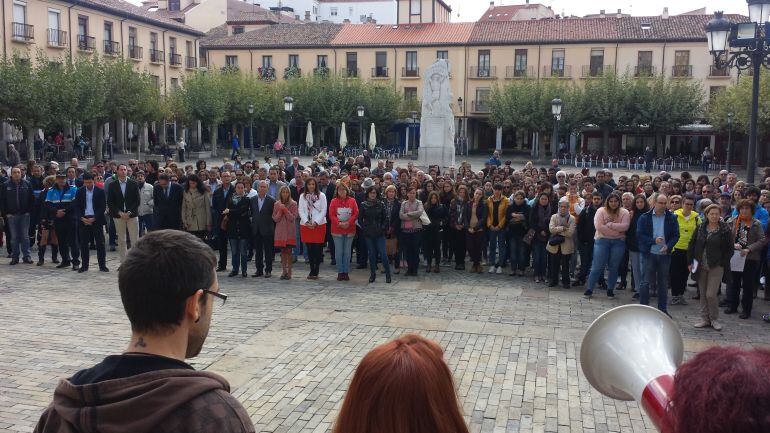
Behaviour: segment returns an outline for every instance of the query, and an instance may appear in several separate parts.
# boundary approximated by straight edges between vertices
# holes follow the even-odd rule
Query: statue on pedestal
[[[443,168],[452,167],[455,163],[455,149],[454,142],[455,134],[454,115],[451,107],[452,99],[449,77],[449,63],[443,59],[439,59],[425,71],[424,80],[420,130],[420,143],[418,161],[420,166],[438,165]]]

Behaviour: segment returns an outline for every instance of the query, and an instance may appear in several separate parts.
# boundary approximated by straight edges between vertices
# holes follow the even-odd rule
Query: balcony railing
[[[26,42],[30,42],[34,40],[34,26],[25,23],[13,22],[12,25],[12,39],[16,41]]]
[[[371,77],[374,78],[388,78],[389,76],[389,68],[387,67],[376,67],[371,69]]]
[[[268,82],[271,82],[276,80],[275,68],[271,66],[265,66],[257,68],[257,79]]]
[[[355,78],[359,76],[360,72],[358,68],[342,68],[339,73],[341,77],[348,78]]]
[[[607,73],[611,73],[613,70],[613,66],[609,65],[582,65],[581,78],[595,77],[599,77]]]
[[[195,69],[197,66],[197,58],[193,56],[186,56],[185,62],[186,69]]]
[[[692,77],[692,65],[673,65],[672,68],[672,77],[682,77],[686,78],[688,77]]]
[[[152,63],[164,63],[164,52],[159,50],[154,49],[150,49],[149,51],[150,61]]]
[[[286,80],[303,77],[302,76],[302,69],[296,66],[290,66],[285,68],[283,74],[283,78]]]
[[[404,78],[416,78],[420,76],[419,69],[420,68],[412,67],[402,67],[402,71],[401,77]]]
[[[718,68],[714,65],[710,65],[710,69],[709,74],[710,77],[730,77],[730,70],[727,68]]]
[[[476,113],[489,113],[490,111],[489,101],[481,100],[483,101],[472,101],[471,107],[473,112]]]
[[[543,78],[572,78],[572,72],[571,65],[547,65],[543,67]]]
[[[634,77],[652,76],[656,75],[657,71],[655,66],[649,65],[639,65],[634,68]]]
[[[526,67],[506,66],[506,78],[509,79],[520,78],[535,77],[535,67],[533,66]]]
[[[328,77],[330,73],[331,72],[329,68],[325,66],[320,66],[322,67],[317,67],[313,69],[313,73],[315,76],[322,77]]]
[[[120,43],[115,41],[113,41],[105,40],[104,42],[103,40],[104,50],[104,54],[111,55],[116,55],[120,54]]]
[[[133,45],[129,45],[128,50],[128,54],[130,59],[135,60],[141,60],[143,56],[143,48],[140,46]]]
[[[469,78],[482,79],[493,79],[497,78],[496,70],[496,66],[487,66],[482,67],[474,66],[470,66],[469,69]]]
[[[88,51],[90,52],[95,50],[95,38],[90,36],[84,35],[78,35],[78,49],[82,51]]]
[[[182,58],[181,54],[177,54],[172,52],[173,53],[169,53],[169,64],[174,67],[180,67],[182,64]]]
[[[48,28],[47,31],[48,35],[47,36],[48,46],[56,48],[67,47],[67,32],[61,30]]]

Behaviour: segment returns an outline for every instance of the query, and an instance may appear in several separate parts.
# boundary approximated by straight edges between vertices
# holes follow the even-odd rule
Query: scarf
[[[744,226],[748,229],[750,229],[753,218],[752,216],[745,218],[739,214],[737,218],[736,217],[735,226],[735,234],[737,235],[741,227],[742,226]]]

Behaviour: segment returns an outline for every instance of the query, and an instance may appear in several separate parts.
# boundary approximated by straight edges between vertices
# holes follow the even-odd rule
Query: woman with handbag
[[[423,229],[423,247],[422,251],[426,261],[426,274],[431,272],[440,273],[441,247],[441,233],[444,227],[448,212],[441,202],[437,191],[430,191],[427,196],[427,202],[425,205],[425,212],[430,223]],[[430,265],[435,262],[434,266]]]
[[[400,271],[400,258],[398,252],[399,248],[398,243],[398,239],[400,235],[400,202],[397,198],[397,188],[393,185],[388,185],[385,190],[383,203],[384,209],[384,225],[385,245],[388,262],[392,262],[395,268],[394,273],[399,275]]]
[[[688,246],[688,271],[694,271],[700,294],[700,310],[701,320],[693,326],[697,328],[711,327],[718,331],[722,329],[722,325],[718,321],[719,312],[717,294],[726,271],[730,269],[730,263],[734,250],[732,233],[729,225],[721,219],[721,209],[719,205],[713,204],[707,207],[705,211],[706,221],[697,228]]]
[[[551,194],[546,191],[539,193],[533,206],[530,213],[529,226],[529,230],[525,239],[530,241],[535,280],[536,283],[540,283],[545,282],[547,266],[547,257],[546,246],[548,242],[550,234],[549,230],[551,217],[553,215],[552,206],[550,202]]]
[[[448,225],[447,230],[450,230],[450,243],[454,252],[455,266],[455,270],[465,270],[466,238],[465,221],[468,211],[467,205],[468,201],[468,190],[466,185],[462,184],[457,186],[457,195],[450,201]]]
[[[250,204],[248,199],[245,195],[245,185],[243,181],[238,181],[235,186],[234,193],[229,196],[226,205],[226,209],[222,212],[223,216],[223,225],[226,225],[225,230],[232,254],[232,270],[228,276],[231,277],[237,276],[240,272],[243,278],[247,277],[247,265],[249,240],[251,235],[250,214]]]
[[[466,206],[467,210],[465,219],[466,243],[471,262],[472,262],[471,273],[482,273],[481,261],[482,255],[482,251],[485,246],[485,228],[487,213],[487,205],[484,196],[484,192],[482,188],[477,188],[474,193],[473,198]]]
[[[733,238],[734,249],[733,254],[738,254],[746,260],[741,271],[732,270],[731,281],[727,288],[727,298],[728,304],[724,314],[733,314],[737,312],[739,303],[743,309],[738,318],[749,319],[753,305],[754,289],[759,279],[758,275],[760,266],[760,253],[765,245],[765,236],[760,221],[753,217],[756,206],[752,200],[744,199],[737,203],[736,208],[738,215],[730,219],[727,223],[730,227]]]
[[[285,185],[280,188],[277,199],[274,205],[273,213],[272,217],[275,223],[274,236],[274,247],[281,249],[281,254],[282,274],[280,279],[285,280],[291,279],[293,259],[292,254],[292,250],[296,245],[296,235],[295,224],[298,214],[298,205],[291,197],[291,192],[288,186]]]
[[[570,214],[570,200],[566,197],[562,197],[558,203],[558,212],[551,217],[549,225],[549,231],[551,234],[546,250],[550,253],[550,280],[548,286],[553,287],[558,286],[559,272],[561,268],[561,274],[562,286],[566,289],[570,288],[569,269],[569,264],[571,256],[574,252],[574,243],[573,236],[576,226],[576,222],[575,217]]]
[[[308,251],[310,268],[310,272],[307,278],[313,280],[317,280],[320,269],[323,247],[326,236],[326,226],[327,202],[325,194],[319,191],[316,179],[310,177],[305,183],[305,189],[299,196],[298,210],[300,221],[300,239],[302,243],[306,244]]]
[[[182,210],[182,221],[184,229],[200,239],[205,241],[207,233],[211,231],[211,226],[212,222],[210,206],[211,206],[210,194],[196,176],[188,176],[183,195]]]
[[[401,223],[401,239],[404,244],[404,250],[407,262],[407,271],[404,276],[417,276],[418,274],[420,244],[423,227],[422,216],[424,212],[424,208],[422,202],[416,199],[417,191],[415,187],[410,187],[407,192],[407,199],[401,205],[399,216]]]

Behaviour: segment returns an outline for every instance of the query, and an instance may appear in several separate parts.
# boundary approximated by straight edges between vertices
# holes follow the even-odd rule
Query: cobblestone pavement
[[[632,301],[630,291],[620,292],[614,301],[597,294],[591,301],[582,299],[582,289],[550,289],[527,278],[485,274],[473,275],[444,268],[440,274],[421,274],[419,278],[396,276],[389,286],[381,276],[375,284],[367,284],[368,271],[353,271],[350,282],[334,282],[334,268],[323,264],[321,281],[305,281],[306,264],[295,267],[295,280],[228,278],[220,272],[220,286],[230,297],[226,306],[216,309],[211,332],[200,356],[191,362],[197,368],[219,372],[229,379],[235,396],[244,404],[259,432],[323,433],[330,430],[357,362],[370,348],[407,332],[418,332],[439,342],[444,348],[471,432],[654,432],[652,425],[635,404],[606,399],[590,387],[579,366],[579,346],[584,330],[594,318],[611,307]],[[92,271],[85,275],[54,268],[49,262],[42,268],[26,265],[0,267],[0,431],[30,431],[52,396],[57,380],[125,348],[129,333],[116,285],[117,256],[108,252],[109,275]],[[737,344],[744,347],[770,346],[770,332],[758,317],[770,307],[766,301],[756,301],[754,318],[745,322],[728,315],[723,332],[692,329],[697,317],[696,300],[687,305],[669,308],[682,330],[688,356],[713,344]]]

